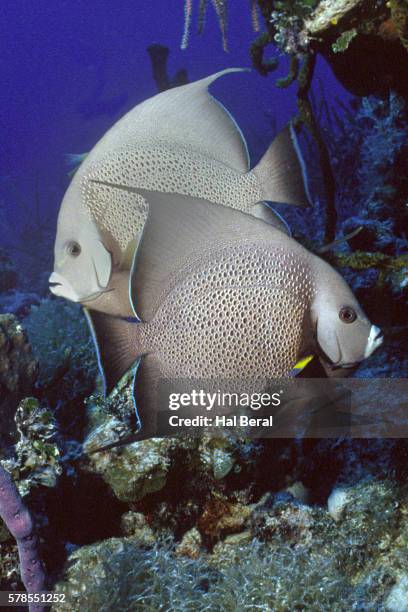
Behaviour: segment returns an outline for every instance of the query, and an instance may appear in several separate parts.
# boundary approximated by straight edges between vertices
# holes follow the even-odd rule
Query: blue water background
[[[69,182],[66,154],[87,152],[114,122],[136,104],[157,92],[146,47],[153,42],[170,48],[169,72],[171,77],[179,68],[186,68],[191,81],[224,68],[234,66],[250,66],[249,47],[257,34],[253,31],[248,1],[230,2],[228,37],[229,53],[224,52],[215,12],[209,2],[204,33],[197,36],[197,1],[194,6],[193,25],[187,50],[180,49],[183,28],[184,8],[182,0],[151,0],[147,2],[125,0],[115,3],[110,0],[3,0],[0,24],[0,56],[2,79],[0,94],[1,165],[0,174],[0,206],[6,207],[15,227],[27,222],[34,210],[36,190],[41,214],[49,214],[54,223],[62,196]],[[275,130],[283,126],[296,112],[296,85],[284,90],[274,87],[273,80],[286,74],[288,63],[285,57],[281,55],[280,68],[265,79],[256,73],[233,75],[216,83],[212,90],[234,114],[246,135],[254,162],[263,152]],[[323,91],[328,100],[348,97],[324,62],[320,58],[314,83],[317,99]],[[2,232],[0,244],[9,238]]]

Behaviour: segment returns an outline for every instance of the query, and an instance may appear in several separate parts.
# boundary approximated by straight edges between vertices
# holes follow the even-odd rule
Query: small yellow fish
[[[314,357],[314,355],[308,355],[308,356],[301,359],[297,362],[290,373],[290,375],[295,376],[296,376],[311,362]]]

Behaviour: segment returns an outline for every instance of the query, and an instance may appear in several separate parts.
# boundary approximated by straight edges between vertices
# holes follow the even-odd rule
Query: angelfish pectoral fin
[[[124,318],[108,315],[97,311],[83,308],[91,331],[97,353],[99,369],[103,378],[105,395],[108,395],[126,372],[130,369],[140,355],[139,342],[139,331],[137,319],[131,320]]]
[[[105,247],[101,241],[97,240],[91,242],[90,246],[93,264],[98,284],[101,288],[106,288],[110,280],[112,269],[112,258],[110,252]]]

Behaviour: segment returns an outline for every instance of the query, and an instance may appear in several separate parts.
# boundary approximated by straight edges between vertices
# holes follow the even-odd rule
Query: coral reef
[[[83,457],[74,456],[62,438],[50,409],[35,399],[25,399],[15,414],[21,441],[5,464],[12,471],[20,489],[41,515],[47,507],[51,522],[43,521],[40,537],[54,542],[45,552],[46,567],[54,567],[55,592],[65,592],[71,610],[124,609],[230,610],[246,607],[325,610],[364,609],[397,606],[405,591],[407,531],[404,518],[408,510],[407,490],[401,485],[406,477],[406,446],[401,442],[336,440],[310,441],[282,440],[249,441],[228,436],[219,437],[151,439],[101,453],[92,453],[100,445],[127,435],[135,422],[130,371],[106,401],[95,390],[86,403],[86,421]],[[76,527],[74,546],[70,537],[61,533],[61,522],[49,510],[67,498],[68,481],[72,481],[75,499],[88,519]],[[1,572],[12,572],[4,587],[16,582],[15,555],[8,532],[0,531],[2,555]],[[41,328],[40,321],[59,316],[61,303],[53,300],[34,311],[33,329]],[[52,352],[45,354],[49,342],[33,335],[33,346],[44,346],[45,365],[49,362],[48,379],[52,378]],[[105,499],[112,515],[104,514],[101,526],[90,539],[88,524],[101,522],[100,499]],[[72,308],[66,315],[71,326],[87,337]],[[63,556],[60,551],[65,544],[68,556],[64,570],[59,572]],[[48,321],[48,328],[58,336],[59,327]]]
[[[34,293],[23,292],[18,289],[10,291],[0,294],[0,314],[14,314],[17,318],[22,318],[28,315],[32,306],[39,304],[41,299],[38,294]]]
[[[32,490],[40,490],[40,500],[43,488],[54,488],[62,471],[60,454],[56,441],[56,423],[50,411],[40,406],[37,399],[27,398],[20,402],[14,417],[19,438],[15,446],[7,448],[7,456],[0,458],[0,517],[5,523],[0,522],[0,550],[1,554],[0,573],[0,582],[5,589],[21,590],[19,575],[20,571],[24,586],[28,592],[37,592],[46,588],[44,570],[39,549],[39,539],[34,531],[34,523],[43,527],[49,523],[41,514],[32,514],[29,510],[32,500]],[[40,606],[30,605],[30,610],[39,611],[45,609]],[[13,536],[17,542],[17,549],[13,543]]]
[[[405,550],[408,543],[405,517],[408,510],[408,492],[402,484],[406,476],[406,443],[381,440],[264,441],[252,442],[228,438],[191,438],[153,439],[95,454],[91,452],[102,443],[121,438],[132,419],[131,376],[126,376],[108,401],[94,395],[88,403],[89,429],[83,448],[90,456],[79,468],[103,478],[111,491],[128,509],[121,516],[120,527],[122,534],[75,550],[69,557],[63,575],[54,590],[65,593],[72,610],[104,609],[106,600],[121,609],[150,609],[205,610],[231,610],[239,608],[336,610],[381,608],[399,601],[404,593],[404,576],[408,572]]]
[[[169,439],[153,439],[125,446],[121,453],[97,453],[92,456],[92,470],[101,475],[110,486],[119,500],[127,502],[137,501],[149,494],[158,491],[164,487],[166,483],[170,462],[170,455],[172,443]],[[114,420],[113,427],[120,424]]]
[[[300,56],[308,50],[310,40],[308,30],[304,28],[304,23],[313,13],[314,9],[319,3],[315,0],[291,0],[287,2],[280,1],[271,3],[260,3],[264,16],[269,12],[267,8],[268,4],[272,4],[272,9],[268,18],[269,26],[273,31],[273,41],[283,53]]]
[[[22,579],[29,588],[44,588],[43,557],[53,589],[67,594],[67,603],[53,609],[88,610],[291,610],[405,610],[408,594],[408,537],[407,442],[403,440],[247,440],[229,435],[151,439],[97,453],[96,448],[125,438],[137,425],[132,396],[133,372],[127,373],[108,399],[103,399],[93,343],[79,306],[29,293],[27,277],[18,280],[8,250],[0,252],[0,303],[6,314],[0,316],[0,346],[1,442],[5,449],[0,462],[0,585],[3,590],[24,588],[19,578],[17,545],[20,552]],[[279,60],[275,51],[291,56],[288,75],[274,84],[282,88],[296,84],[299,113],[294,127],[322,164],[324,195],[312,211],[289,213],[299,220],[295,235],[317,252],[325,242],[335,241],[323,255],[343,271],[371,318],[386,327],[387,344],[356,372],[356,376],[402,376],[406,370],[406,326],[404,306],[407,294],[406,236],[408,180],[406,85],[394,71],[395,58],[401,58],[398,70],[407,64],[407,6],[402,0],[368,3],[357,0],[292,0],[288,2],[253,0],[248,4],[254,28],[259,34],[251,48],[252,62],[263,76],[273,72]],[[349,90],[371,95],[336,108],[324,101],[313,104],[314,71],[317,53],[324,55]],[[156,45],[148,48],[159,90],[185,82],[183,73],[169,79],[166,68],[167,48]],[[50,235],[41,214],[37,191],[37,216],[34,235],[25,245],[26,224],[21,224],[20,245],[27,246],[26,262],[46,245]],[[196,5],[199,31],[203,30],[207,1],[185,0],[185,26],[182,46],[186,48]],[[227,45],[227,0],[213,1],[225,49]],[[44,284],[46,257],[32,275]],[[35,570],[30,587],[28,571],[32,566]],[[259,33],[261,14],[266,31]]]
[[[322,218],[326,213],[326,204],[317,198],[313,210],[305,213],[288,210],[284,212],[296,237],[307,247],[324,257],[341,272],[353,289],[368,315],[381,326],[386,326],[387,340],[382,350],[383,356],[374,355],[372,363],[382,363],[381,369],[377,364],[373,371],[378,375],[404,376],[406,357],[396,341],[397,327],[404,326],[406,318],[407,282],[408,267],[406,255],[408,243],[405,230],[408,220],[406,203],[408,195],[407,171],[407,108],[404,99],[392,92],[384,98],[372,96],[360,99],[351,99],[349,103],[326,101],[322,89],[314,92],[313,107],[329,152],[335,180],[337,221],[337,239],[327,248],[321,248],[323,239]],[[311,164],[312,193],[320,193],[314,186],[321,181],[320,174]],[[313,160],[313,147],[306,141],[307,159]],[[399,354],[400,365],[396,367],[395,358]],[[367,364],[362,364],[361,370],[369,371]],[[387,310],[382,306],[387,302]]]
[[[38,374],[38,365],[32,353],[25,331],[15,316],[10,314],[0,315],[0,447],[10,441],[10,434],[13,430],[13,416],[20,399],[30,394]]]
[[[330,260],[340,267],[368,311],[385,324],[403,324],[405,320],[404,312],[407,295],[407,276],[408,272],[406,252],[408,244],[404,229],[408,221],[406,202],[408,194],[407,169],[407,114],[405,102],[393,92],[386,98],[368,97],[350,108],[344,108],[344,117],[341,123],[336,122],[334,134],[338,135],[331,141],[330,150],[336,177],[338,209],[342,211],[340,225],[344,235],[360,230],[337,250]],[[389,309],[386,323],[379,302],[380,295],[382,300],[388,300],[393,307]]]
[[[391,16],[390,20],[394,27],[399,39],[407,51],[408,49],[408,8],[406,0],[390,0],[389,5]]]
[[[246,507],[241,515],[241,533],[226,537],[219,532],[221,539],[211,551],[203,547],[200,527],[188,531],[176,547],[171,539],[158,537],[155,542],[143,543],[136,537],[114,538],[82,548],[72,553],[63,578],[54,588],[65,593],[72,610],[104,609],[105,601],[119,609],[163,609],[180,610],[291,609],[324,610],[368,609],[371,604],[378,609],[393,602],[403,601],[407,563],[403,550],[407,543],[407,532],[403,518],[407,510],[406,500],[398,502],[392,487],[384,481],[370,481],[349,489],[349,501],[341,517],[335,523],[325,508],[303,506],[288,495],[268,496],[253,509]]]
[[[73,399],[88,394],[93,390],[98,369],[93,342],[84,316],[79,306],[61,299],[48,298],[41,300],[40,304],[32,306],[28,315],[24,320],[24,324],[35,355],[39,363],[39,381],[42,386],[49,387],[54,383],[58,383],[60,397]]]
[[[365,95],[383,93],[393,89],[408,97],[408,88],[405,79],[400,78],[408,66],[408,8],[405,0],[396,0],[373,2],[364,2],[360,0],[291,0],[287,2],[268,0],[252,0],[249,8],[255,32],[260,30],[257,6],[262,16],[265,30],[252,45],[251,54],[254,64],[264,76],[276,66],[276,61],[268,62],[263,59],[265,48],[272,43],[282,52],[292,57],[301,59],[306,55],[320,53],[327,59],[339,80],[354,94]],[[223,47],[227,51],[227,0],[213,1],[222,33]],[[194,4],[193,0],[185,0],[184,31],[180,48],[185,49],[188,45],[192,21]],[[202,32],[208,0],[200,0],[198,8],[198,31]]]
[[[405,1],[367,3],[360,0],[291,0],[291,2],[273,2],[269,0],[258,0],[266,29],[269,35],[269,42],[274,42],[284,54],[301,57],[305,54],[322,54],[331,65],[336,75],[346,88],[358,95],[367,95],[373,93],[383,93],[392,88],[407,96],[408,92],[406,84],[400,75],[408,65],[408,56],[406,52],[407,12]]]
[[[408,68],[407,39],[408,12],[406,2],[399,0],[389,2],[365,3],[360,0],[346,0],[339,2],[328,0],[292,0],[288,2],[273,2],[269,0],[259,0],[258,4],[264,20],[265,31],[257,37],[250,49],[253,64],[264,77],[277,67],[277,58],[264,59],[265,49],[272,44],[291,57],[290,69],[286,78],[277,80],[278,87],[286,87],[298,80],[298,111],[297,126],[304,124],[314,138],[318,148],[322,170],[321,176],[325,186],[326,212],[325,242],[330,243],[335,240],[337,215],[335,201],[335,181],[329,152],[311,104],[309,93],[313,77],[316,54],[321,53],[328,60],[340,81],[351,91],[360,95],[374,93],[384,95],[394,89],[408,100],[408,89],[404,80],[399,77],[404,65]],[[185,6],[186,21],[183,48],[187,45],[193,5],[193,1],[187,0]],[[226,2],[219,4],[219,15],[224,37],[225,31]],[[206,3],[200,2],[200,14],[204,11]],[[387,132],[393,137],[398,138],[396,130]],[[252,14],[258,15],[252,2]],[[368,142],[368,148],[374,150]],[[353,64],[353,71],[348,69]]]
[[[235,440],[225,438],[214,438],[206,436],[200,438],[184,436],[177,438],[154,438],[112,449],[106,452],[95,452],[98,448],[128,437],[134,411],[131,376],[126,376],[107,401],[99,397],[91,397],[88,403],[88,413],[90,430],[83,444],[84,451],[88,456],[87,471],[100,475],[111,488],[117,499],[126,502],[139,501],[149,494],[159,491],[168,485],[184,470],[189,471],[193,469],[199,470],[208,482],[223,480],[235,466],[238,459]]]
[[[351,12],[361,7],[363,0],[342,0],[335,2],[328,0],[321,0],[314,11],[305,20],[305,26],[308,32],[315,35],[323,32],[335,26]]]
[[[339,254],[334,257],[338,267],[349,267],[356,271],[374,268],[379,271],[377,282],[378,288],[383,288],[388,280],[392,287],[395,287],[395,292],[406,289],[408,268],[408,255],[401,255],[397,257],[393,257],[379,252],[371,253],[360,251],[356,251],[350,254]]]
[[[344,584],[334,568],[334,562],[316,555],[314,569],[306,575],[303,573],[307,552],[287,548],[280,551],[274,551],[255,541],[251,542],[249,547],[242,545],[228,547],[218,554],[217,564],[209,562],[204,559],[197,560],[182,556],[175,557],[169,545],[158,545],[148,550],[142,549],[129,540],[110,540],[96,547],[88,547],[73,555],[67,583],[60,583],[57,587],[67,594],[67,599],[72,610],[87,609],[104,609],[104,602],[109,600],[118,608],[125,610],[140,609],[201,610],[210,609],[216,611],[243,609],[274,609],[273,606],[280,605],[282,609],[294,609],[306,606],[313,602],[315,610],[327,610],[336,603],[336,597],[348,602],[350,598],[344,599]],[[321,574],[331,566],[333,572],[324,590],[318,587]],[[97,586],[89,579],[80,591],[81,577],[93,574],[97,577]],[[114,576],[129,576],[121,595],[119,582]],[[233,551],[233,564],[231,557]]]
[[[20,402],[14,417],[19,438],[14,447],[14,456],[0,462],[13,477],[22,496],[26,496],[32,487],[40,485],[48,487],[54,487],[62,470],[59,464],[59,450],[55,440],[57,433],[56,422],[52,414],[47,408],[40,406],[38,400],[31,398],[26,398]]]

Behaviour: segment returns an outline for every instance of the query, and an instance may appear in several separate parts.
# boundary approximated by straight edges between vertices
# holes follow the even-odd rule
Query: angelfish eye
[[[342,322],[347,323],[351,323],[355,321],[357,317],[356,313],[352,307],[347,306],[340,309],[339,313],[339,317]]]
[[[77,257],[80,255],[81,251],[81,246],[76,242],[70,242],[67,248],[69,255],[71,255],[73,257]]]

